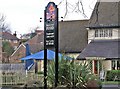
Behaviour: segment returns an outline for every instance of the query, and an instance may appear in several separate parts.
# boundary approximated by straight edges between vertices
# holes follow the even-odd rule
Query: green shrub
[[[120,70],[109,70],[111,71],[107,71],[107,73],[106,80],[109,81],[120,81]]]
[[[59,72],[58,77],[59,75],[58,79],[59,83],[57,84],[60,86],[65,86],[69,88],[74,87],[80,89],[86,89],[88,87],[99,87],[100,83],[99,78],[93,74],[92,74],[88,63],[84,62],[77,62],[66,60],[64,58],[60,60],[59,61]],[[54,81],[55,73],[54,75],[55,71],[54,67],[55,67],[54,63],[55,65],[54,61],[51,61],[48,65],[48,78],[47,76],[48,82],[48,86],[52,87],[52,85],[53,87],[55,82]],[[95,84],[91,86],[90,85],[91,81],[93,83]]]
[[[40,75],[45,73],[42,71],[39,72],[37,72],[37,74],[41,74]]]

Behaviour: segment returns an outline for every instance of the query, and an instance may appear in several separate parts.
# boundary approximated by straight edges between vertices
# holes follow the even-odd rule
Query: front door
[[[94,73],[97,74],[98,74],[98,61],[96,60],[94,60]]]

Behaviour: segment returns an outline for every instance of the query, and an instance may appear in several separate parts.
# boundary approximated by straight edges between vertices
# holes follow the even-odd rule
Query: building
[[[120,24],[119,20],[120,10],[120,3],[118,2],[97,2],[94,9],[91,17],[89,21],[89,23],[87,27],[88,33],[88,44],[84,50],[82,52],[77,58],[78,59],[84,59],[93,60],[91,61],[92,65],[92,71],[96,74],[100,74],[98,73],[102,70],[109,70],[120,69],[120,51],[119,53],[120,47],[120,34],[119,36],[120,30]]]
[[[2,41],[8,41],[15,50],[19,45],[19,39],[17,37],[16,33],[14,34],[12,34],[8,32],[2,32]]]
[[[26,49],[25,44],[28,43],[30,47],[30,50],[32,54],[38,52],[43,49],[44,44],[43,43],[44,37],[43,39],[44,35],[44,32],[40,33],[42,34],[38,34],[31,39],[30,39],[26,42],[19,45],[19,46],[14,52],[11,56],[10,58],[10,62],[21,62],[19,59],[26,56]]]
[[[18,38],[17,38],[17,35],[16,32],[14,34],[12,34],[8,32],[2,32],[1,34],[2,34],[2,43],[1,43],[1,46],[2,46],[2,58],[1,58],[2,62],[6,63],[5,62],[9,62],[9,58],[13,51],[19,46],[20,43]],[[6,42],[9,42],[9,44],[8,45],[6,45]],[[7,50],[7,51],[4,51],[4,50]],[[7,50],[8,48],[9,50]],[[5,41],[5,44],[4,44]],[[4,48],[4,47],[6,47]],[[6,45],[6,46],[5,45]],[[8,47],[9,46],[9,47]]]

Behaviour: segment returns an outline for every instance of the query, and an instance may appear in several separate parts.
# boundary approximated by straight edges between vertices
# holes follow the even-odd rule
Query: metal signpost
[[[45,14],[44,25],[44,31],[45,29],[44,34],[44,89],[47,89],[47,49],[55,48],[55,87],[57,86],[58,80],[58,9],[54,2],[49,2],[45,9],[44,16]]]

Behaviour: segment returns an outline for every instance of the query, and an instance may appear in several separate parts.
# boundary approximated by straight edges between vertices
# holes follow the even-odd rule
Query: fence
[[[0,82],[1,84],[0,85],[18,85],[27,84],[28,82],[35,81],[40,81],[41,80],[42,82],[43,76],[42,75],[34,74],[35,73],[29,74],[29,72],[27,76],[21,73],[17,74],[19,73],[12,74],[14,73],[6,73],[1,75],[0,75],[2,79],[2,82]]]
[[[41,80],[42,77],[39,75],[34,73],[34,68],[35,66],[32,67],[31,71],[32,73],[29,72],[26,77],[25,64],[24,63],[20,63],[18,64],[0,64],[0,85],[14,85],[25,84],[30,81],[36,81]]]
[[[19,63],[17,64],[0,64],[0,70],[3,72],[20,72],[25,73],[25,63]],[[32,69],[33,71],[33,68]]]

